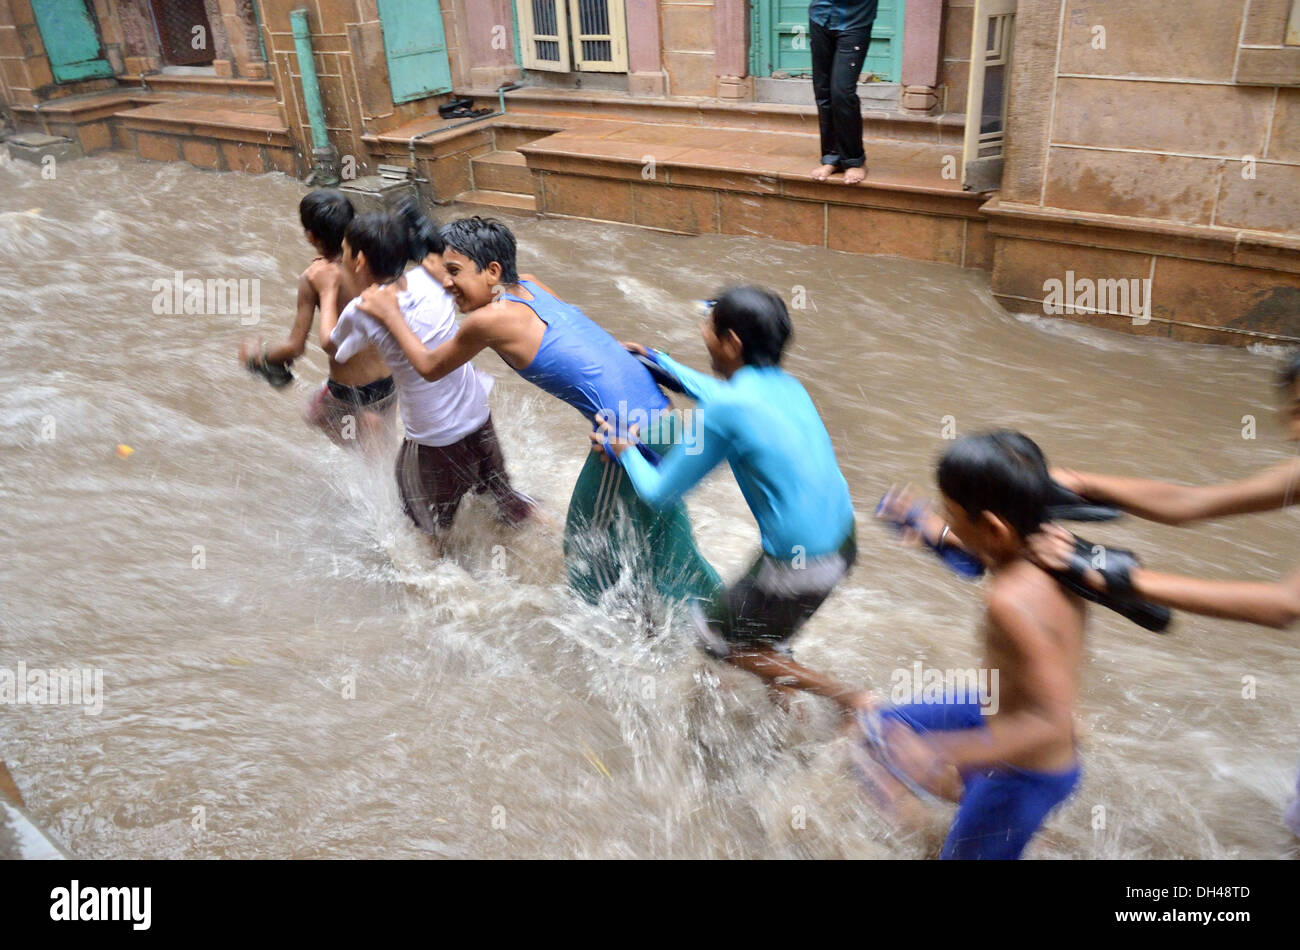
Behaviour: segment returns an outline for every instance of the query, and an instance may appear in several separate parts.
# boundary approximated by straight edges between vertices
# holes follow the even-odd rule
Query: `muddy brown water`
[[[0,707],[0,747],[37,821],[80,857],[923,857],[936,853],[947,815],[929,833],[898,838],[881,824],[847,778],[832,711],[815,702],[804,725],[773,709],[756,682],[703,661],[672,614],[651,626],[616,599],[605,611],[572,602],[564,587],[557,527],[537,523],[515,534],[495,526],[481,502],[462,509],[449,558],[436,561],[399,512],[388,466],[372,468],[304,426],[298,413],[326,366],[313,347],[291,389],[277,393],[238,367],[233,352],[245,332],[279,336],[291,321],[296,274],[311,257],[295,219],[302,186],[286,177],[217,174],[111,156],[66,163],[47,181],[37,167],[0,158],[0,494],[2,498],[0,667],[102,669],[103,713],[53,706]],[[731,237],[689,238],[585,222],[515,218],[522,264],[613,331],[706,366],[695,301],[739,280],[806,294],[788,363],[821,407],[859,511],[860,563],[803,633],[798,654],[807,664],[887,691],[896,668],[975,666],[980,591],[870,523],[874,503],[893,482],[928,483],[948,415],[959,433],[997,425],[1023,428],[1060,464],[1195,481],[1239,477],[1293,452],[1274,421],[1276,353],[1180,345],[1006,315],[991,299],[985,273]],[[1030,848],[1037,858],[1295,856],[1295,840],[1280,821],[1299,763],[1297,635],[1184,616],[1164,639],[1094,611],[1081,702],[1083,784]],[[1096,539],[1140,548],[1149,565],[1216,577],[1276,578],[1297,561],[1294,510],[1178,530],[1135,521],[1088,529]],[[484,355],[477,362],[498,380],[491,402],[513,477],[560,523],[587,441],[582,420]],[[757,529],[725,467],[689,499],[701,550],[731,579],[757,548]],[[156,314],[154,281],[184,277],[259,281],[260,325],[242,327],[239,314]],[[1243,439],[1243,416],[1256,417],[1259,438]]]

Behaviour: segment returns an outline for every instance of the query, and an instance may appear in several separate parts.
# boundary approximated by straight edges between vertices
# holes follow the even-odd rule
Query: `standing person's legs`
[[[834,149],[845,172],[845,184],[854,184],[864,180],[866,159],[863,144],[863,129],[860,100],[856,90],[870,41],[871,27],[861,30],[836,33],[834,60],[830,75],[830,113],[832,117]]]
[[[815,180],[824,181],[833,173],[840,170],[840,157],[837,148],[832,108],[832,75],[835,54],[836,34],[810,20],[809,33],[812,61],[814,98],[818,109],[820,134],[821,164],[811,175]]]

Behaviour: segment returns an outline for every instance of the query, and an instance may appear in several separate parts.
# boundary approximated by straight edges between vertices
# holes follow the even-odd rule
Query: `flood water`
[[[111,155],[62,164],[52,182],[36,166],[0,160],[0,495],[1,667],[102,669],[103,713],[53,706],[0,707],[0,747],[35,820],[75,855],[89,858],[452,857],[930,857],[937,852],[949,815],[938,811],[930,833],[893,836],[848,780],[833,709],[816,699],[804,724],[772,707],[757,681],[702,659],[676,616],[652,626],[616,601],[603,610],[574,602],[565,589],[558,528],[586,449],[586,428],[575,412],[518,379],[490,352],[475,361],[497,379],[491,404],[513,479],[540,500],[554,523],[499,529],[481,500],[461,509],[448,558],[437,560],[399,511],[388,463],[373,468],[302,424],[300,410],[327,370],[313,345],[288,390],[274,391],[235,362],[242,335],[282,336],[292,319],[297,274],[312,257],[295,218],[303,186],[280,175],[216,174]],[[947,415],[960,433],[999,425],[1024,429],[1057,464],[1190,481],[1236,478],[1290,454],[1274,416],[1277,354],[1175,344],[1008,316],[991,299],[985,273],[716,235],[690,238],[584,222],[515,218],[522,264],[615,333],[707,368],[694,302],[736,281],[807,294],[786,368],[803,379],[826,420],[858,511],[860,562],[804,631],[796,653],[805,664],[887,692],[895,669],[976,667],[980,591],[870,522],[875,502],[894,481],[930,485]],[[1295,857],[1297,842],[1281,821],[1300,763],[1300,654],[1290,633],[1185,616],[1162,638],[1094,610],[1081,701],[1083,784],[1029,848],[1030,858]],[[1139,548],[1148,565],[1205,576],[1275,579],[1297,562],[1297,509],[1179,530],[1131,520],[1086,528],[1089,538]],[[689,498],[699,546],[729,581],[750,562],[758,532],[725,466]],[[240,314],[156,314],[154,281],[187,278],[260,281],[260,324],[242,327]],[[1257,419],[1258,438],[1243,439],[1243,416]]]

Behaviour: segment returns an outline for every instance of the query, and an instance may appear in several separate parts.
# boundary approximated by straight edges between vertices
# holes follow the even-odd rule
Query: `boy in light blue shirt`
[[[863,695],[793,662],[790,642],[857,560],[854,515],[848,489],[823,422],[802,384],[778,366],[792,327],[787,309],[778,295],[756,287],[736,287],[715,300],[701,330],[718,380],[687,368],[666,355],[634,343],[627,347],[654,365],[661,380],[696,400],[696,438],[692,444],[676,444],[656,467],[637,451],[630,451],[636,432],[618,432],[598,418],[599,428],[591,438],[617,456],[641,499],[656,507],[673,505],[725,458],[760,528],[762,550],[745,575],[696,614],[701,641],[707,651],[763,678],[776,690],[804,689],[832,698],[848,709]]]

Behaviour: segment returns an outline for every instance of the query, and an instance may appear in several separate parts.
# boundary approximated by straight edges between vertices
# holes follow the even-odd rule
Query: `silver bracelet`
[[[945,546],[946,539],[951,530],[949,525],[945,523],[937,543],[937,549],[942,550]]]

